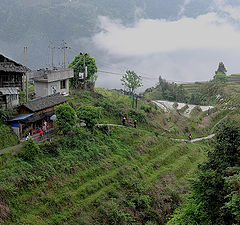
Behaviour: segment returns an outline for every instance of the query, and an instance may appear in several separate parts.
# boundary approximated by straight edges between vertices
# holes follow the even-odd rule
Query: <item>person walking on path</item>
[[[137,121],[135,119],[134,122],[134,128],[136,128]]]
[[[191,132],[188,136],[188,137],[191,142],[192,138]]]
[[[122,121],[123,126],[125,126],[126,122],[126,118],[124,117]]]

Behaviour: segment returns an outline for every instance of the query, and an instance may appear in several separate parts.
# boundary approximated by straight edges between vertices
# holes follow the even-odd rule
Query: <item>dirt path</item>
[[[196,142],[209,139],[213,138],[215,135],[216,134],[211,134],[211,135],[204,137],[193,139],[191,141],[187,139],[171,139],[177,141],[194,142],[192,143]]]
[[[173,139],[171,140],[179,141],[196,142],[204,140],[213,138],[215,135],[216,134],[212,134],[206,137],[199,138],[193,139],[190,141],[186,139]],[[23,143],[20,144],[15,146],[13,146],[0,150],[0,155],[6,152],[13,150],[18,149],[23,147]],[[129,127],[121,125],[113,124],[96,124],[97,127],[107,126],[114,127],[120,127],[127,128]],[[44,138],[40,141],[38,140],[37,135],[36,135],[32,137],[34,141],[38,143],[48,139],[49,138],[54,136],[49,133],[49,137],[48,135],[44,136]],[[24,140],[23,142],[25,142]]]
[[[23,144],[19,144],[15,146],[11,146],[7,148],[0,150],[0,155],[4,153],[9,151],[18,149],[23,147]]]

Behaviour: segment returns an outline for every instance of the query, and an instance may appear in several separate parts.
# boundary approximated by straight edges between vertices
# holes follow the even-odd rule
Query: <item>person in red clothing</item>
[[[41,141],[43,137],[43,133],[44,134],[42,130],[40,130],[40,139]]]
[[[192,138],[191,132],[188,136],[188,137],[191,142]]]

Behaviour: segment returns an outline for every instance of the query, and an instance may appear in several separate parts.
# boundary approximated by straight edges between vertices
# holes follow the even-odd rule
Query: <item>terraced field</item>
[[[180,183],[185,183],[187,178],[193,175],[198,163],[204,160],[205,156],[205,149],[210,147],[206,144],[176,142],[164,137],[154,137],[152,133],[130,129],[123,134],[120,128],[113,128],[113,135],[116,140],[116,151],[112,151],[107,155],[79,170],[73,170],[68,173],[59,173],[58,177],[53,177],[46,182],[34,185],[30,190],[25,190],[18,194],[16,198],[11,200],[11,208],[14,209],[14,215],[19,215],[10,219],[6,224],[41,224],[92,224],[94,219],[94,224],[101,224],[102,221],[96,221],[94,215],[102,210],[102,205],[110,204],[121,196],[127,192],[127,187],[133,188],[132,185],[150,188],[167,174],[174,174]],[[129,153],[120,149],[119,146],[123,149],[131,148]],[[135,176],[138,180],[137,185],[134,180]],[[130,137],[138,137],[132,139]]]

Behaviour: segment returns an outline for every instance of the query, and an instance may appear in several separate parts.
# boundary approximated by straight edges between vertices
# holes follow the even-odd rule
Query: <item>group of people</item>
[[[122,121],[123,126],[126,126],[127,118],[125,116]],[[134,128],[136,128],[137,122],[137,120],[134,120],[133,123]]]
[[[47,124],[48,126],[47,121],[44,121],[43,123],[43,127],[38,131],[39,133],[38,139],[41,140],[43,139],[43,137],[47,132]],[[31,133],[30,132],[24,137],[26,137],[26,141],[28,141],[31,137]]]

